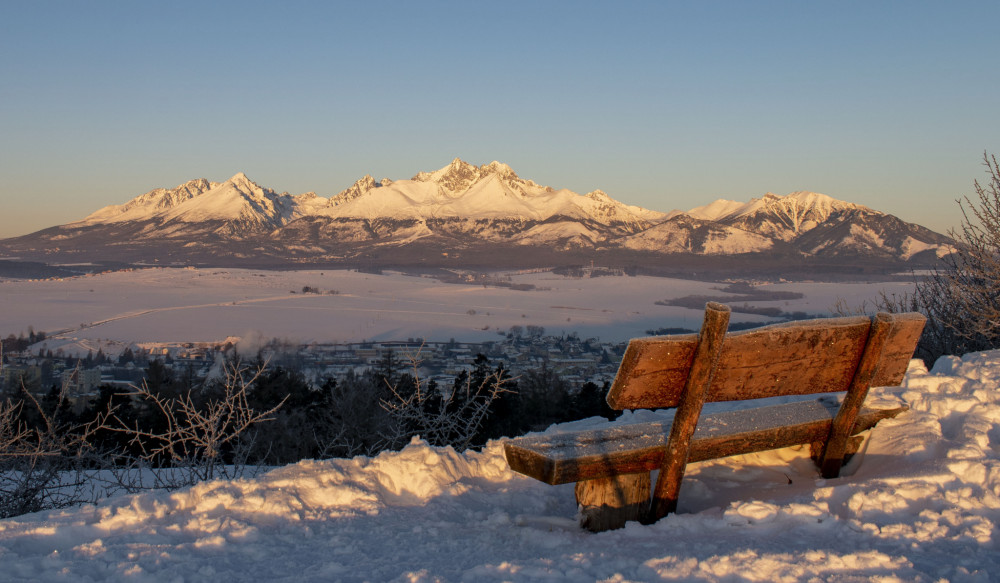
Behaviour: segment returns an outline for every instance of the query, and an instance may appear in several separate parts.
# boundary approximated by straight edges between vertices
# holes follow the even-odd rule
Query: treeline
[[[0,352],[7,353],[21,352],[26,351],[31,345],[45,340],[46,336],[44,332],[35,332],[33,328],[29,328],[29,332],[27,336],[23,332],[18,336],[11,334],[4,338],[0,338]]]
[[[247,407],[256,411],[276,410],[272,420],[255,427],[249,456],[256,464],[281,465],[309,458],[349,457],[360,454],[373,455],[385,449],[399,449],[417,434],[434,445],[452,445],[459,449],[481,446],[490,439],[519,435],[557,423],[599,415],[611,418],[615,413],[603,401],[608,387],[589,382],[576,389],[547,367],[513,378],[502,362],[493,363],[481,353],[475,359],[472,370],[462,372],[447,383],[420,380],[409,363],[388,350],[378,364],[359,374],[324,379],[318,386],[311,384],[302,371],[290,366],[268,366],[262,358],[243,366],[232,360],[229,369],[239,369],[246,385]],[[158,360],[152,360],[146,371],[144,386],[152,396],[173,400],[192,393],[199,408],[217,398],[225,384],[220,378],[197,385],[190,375],[176,374]],[[82,419],[95,418],[113,404],[118,408],[120,417],[141,428],[156,426],[159,413],[147,403],[129,396],[133,389],[103,386],[98,397],[79,414]],[[129,447],[121,434],[110,449],[120,450]]]

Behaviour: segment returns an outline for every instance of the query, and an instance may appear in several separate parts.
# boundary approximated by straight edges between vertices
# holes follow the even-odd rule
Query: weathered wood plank
[[[698,340],[697,334],[634,339],[630,341],[606,400],[610,407],[617,410],[668,407],[676,406],[690,370]]]
[[[600,532],[624,527],[627,521],[640,521],[644,516],[649,504],[651,479],[649,471],[636,474],[626,474],[577,482],[575,489],[576,498],[580,507],[580,526],[594,532]]]
[[[711,401],[741,400],[769,396],[837,391],[845,389],[861,354],[870,324],[869,318],[861,316],[817,321],[787,323],[741,332],[731,333],[726,338],[719,364],[719,373],[706,400]],[[696,340],[683,336],[631,340],[629,347],[629,366],[623,363],[608,394],[608,402],[614,409],[627,409],[672,407],[678,404],[690,369]]]
[[[672,421],[617,426],[606,429],[539,436],[528,436],[505,441],[504,448],[508,463],[513,470],[550,484],[559,484],[614,475],[636,473],[658,469],[662,464],[667,437],[671,431]],[[688,463],[723,457],[821,441],[828,437],[832,421],[839,408],[837,403],[824,399],[702,415],[692,439]],[[883,419],[895,416],[908,408],[874,409],[865,407],[858,415],[851,433],[856,434],[869,429]]]
[[[731,312],[730,307],[710,301],[706,306],[704,320],[691,368],[673,422],[650,506],[651,517],[655,520],[675,510],[682,480],[688,460],[691,438],[696,429],[703,404],[715,377],[722,352]]]
[[[861,357],[871,324],[871,318],[860,316],[784,323],[727,335],[707,402],[740,400],[783,395],[811,394],[846,390]],[[696,334],[632,339],[607,397],[608,404],[614,409],[677,407],[691,368],[697,343]],[[874,387],[896,385],[901,381],[923,327],[924,319],[920,314],[892,314],[894,325],[873,382]]]

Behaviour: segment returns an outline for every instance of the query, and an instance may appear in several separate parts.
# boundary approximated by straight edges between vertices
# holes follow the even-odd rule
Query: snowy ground
[[[872,389],[872,405],[910,404],[911,411],[879,425],[841,479],[821,480],[801,447],[691,465],[682,490],[680,512],[648,527],[630,523],[625,529],[593,535],[575,527],[572,485],[552,487],[509,472],[497,442],[480,453],[461,454],[415,441],[401,452],[351,460],[307,461],[274,470],[254,480],[209,482],[178,492],[116,497],[103,504],[0,521],[0,578],[9,581],[617,581],[851,581],[986,582],[1000,579],[1000,548],[996,523],[1000,520],[1000,352],[942,358],[930,372],[914,360],[902,388]]]
[[[227,338],[283,338],[298,343],[409,339],[480,341],[494,339],[514,325],[542,325],[548,333],[574,332],[606,341],[623,341],[659,327],[699,328],[703,311],[656,305],[655,301],[691,295],[722,295],[714,283],[651,277],[568,278],[546,272],[512,275],[512,283],[535,285],[532,291],[442,283],[434,279],[398,274],[374,275],[345,271],[303,271],[285,272],[238,270],[148,269],[59,280],[0,280],[4,310],[0,311],[0,335],[27,333],[29,325],[48,334],[62,332],[47,343],[49,348],[78,352],[95,351],[106,340],[124,343],[224,342]],[[772,288],[806,294],[802,300],[758,303],[791,312],[799,310],[827,316],[840,297],[853,306],[877,296],[880,290],[901,291],[913,288],[904,283],[839,284],[795,283],[776,285]],[[301,294],[303,286],[338,294]],[[761,317],[736,314],[733,321],[767,320]]]

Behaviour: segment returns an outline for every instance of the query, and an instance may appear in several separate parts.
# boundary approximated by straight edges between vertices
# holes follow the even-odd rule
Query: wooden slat
[[[605,400],[615,410],[667,407],[674,407],[678,402],[690,370],[698,340],[697,334],[680,335],[632,339],[629,343],[614,381]]]
[[[660,468],[672,421],[617,426],[607,429],[551,435],[522,437],[504,442],[505,455],[511,469],[550,484],[559,484],[614,475],[649,471]],[[838,407],[837,403],[814,400],[742,410],[702,415],[692,440],[688,461],[693,462],[826,440]],[[907,407],[891,409],[861,409],[852,432],[859,433],[872,427],[882,419],[896,416]]]
[[[846,390],[863,351],[871,321],[867,316],[792,322],[728,334],[707,402],[740,400],[783,395],[811,394]],[[697,342],[696,334],[633,339],[606,399],[614,409],[631,409],[673,407],[677,405],[691,367]],[[895,385],[899,383],[915,348],[924,320],[920,314],[893,314],[895,323],[873,384],[877,386]]]

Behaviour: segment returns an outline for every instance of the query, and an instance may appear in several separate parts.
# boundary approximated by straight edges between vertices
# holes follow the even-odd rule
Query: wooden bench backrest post
[[[664,457],[653,494],[650,510],[654,516],[661,517],[676,510],[678,495],[688,459],[691,438],[696,428],[703,404],[718,366],[731,313],[730,307],[710,301],[707,306],[692,364],[673,422]]]

